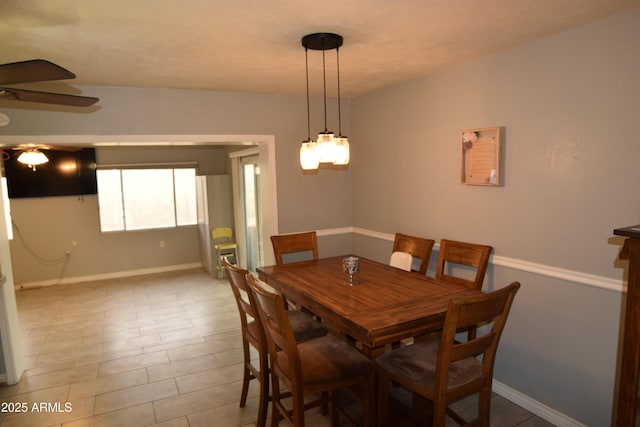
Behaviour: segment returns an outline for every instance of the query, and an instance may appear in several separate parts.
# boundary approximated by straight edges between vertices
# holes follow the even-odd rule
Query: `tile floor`
[[[26,367],[25,375],[17,385],[0,387],[0,427],[161,426],[165,427],[254,426],[257,410],[257,386],[252,385],[247,407],[238,408],[242,374],[242,352],[237,309],[227,282],[215,280],[201,270],[186,271],[17,291],[17,298]],[[492,426],[548,427],[552,425],[495,395],[492,405]],[[314,410],[307,414],[307,426],[329,426],[329,420]]]

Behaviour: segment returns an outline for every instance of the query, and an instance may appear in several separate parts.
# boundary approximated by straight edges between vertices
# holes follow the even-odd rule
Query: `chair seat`
[[[405,346],[384,354],[376,359],[376,363],[391,374],[406,378],[410,378],[412,383],[427,389],[433,389],[439,344],[439,338],[435,338]],[[483,366],[476,358],[471,357],[453,362],[449,365],[447,389],[451,390],[472,382],[483,376]]]
[[[323,337],[302,342],[297,345],[301,365],[302,377],[305,387],[338,382],[360,376],[368,375],[375,367],[370,360],[354,347],[342,341],[331,335],[327,335]],[[284,367],[289,366],[286,353],[283,351],[278,353],[279,366]],[[293,376],[293,372],[285,372],[289,376]]]
[[[214,247],[216,250],[220,250],[235,249],[237,246],[237,244],[232,242],[230,243],[223,243],[215,244]]]
[[[287,313],[295,338],[298,342],[320,337],[327,335],[327,329],[311,315],[297,310],[289,310]]]
[[[296,310],[292,310],[287,312],[289,319],[296,341],[304,341],[325,336],[327,333],[327,329],[310,315]],[[247,332],[257,340],[259,339],[260,329],[260,326],[254,321],[247,323]]]

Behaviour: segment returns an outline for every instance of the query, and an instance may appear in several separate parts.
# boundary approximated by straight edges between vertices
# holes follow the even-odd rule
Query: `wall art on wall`
[[[501,180],[502,170],[500,127],[493,127],[491,128],[468,129],[462,131],[461,138],[461,151],[462,155],[461,180],[463,184],[489,186],[501,186]]]

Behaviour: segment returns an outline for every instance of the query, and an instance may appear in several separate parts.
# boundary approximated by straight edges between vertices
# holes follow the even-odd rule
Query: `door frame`
[[[212,146],[229,145],[242,147],[257,146],[260,155],[262,203],[261,210],[263,217],[263,245],[268,248],[270,244],[269,236],[277,233],[277,193],[275,151],[275,135],[269,135],[8,135],[1,135],[0,140],[0,147],[11,146],[23,143],[31,143],[48,145],[93,147],[124,146],[150,147],[155,146]],[[22,361],[22,351],[13,276],[11,269],[11,262],[8,237],[5,231],[0,230],[0,261],[5,282],[1,289],[4,297],[0,299],[0,309],[4,315],[0,316],[0,329],[8,384],[14,384],[19,381],[24,371]],[[265,263],[273,264],[273,255],[265,250]],[[0,198],[0,218],[4,218],[4,202]]]

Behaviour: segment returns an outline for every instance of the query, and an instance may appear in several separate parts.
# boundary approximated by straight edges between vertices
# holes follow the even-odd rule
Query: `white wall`
[[[354,226],[381,233],[403,232],[437,239],[450,238],[494,245],[496,256],[538,264],[551,271],[554,267],[616,281],[622,286],[623,270],[616,261],[621,239],[612,239],[614,228],[640,223],[640,199],[638,195],[640,147],[637,129],[640,84],[640,9],[583,27],[356,98],[351,105],[353,200]],[[610,426],[615,377],[621,292],[499,266],[491,269],[485,289],[500,287],[516,279],[522,282],[498,357],[496,379],[589,426]],[[495,188],[460,185],[460,134],[463,129],[504,126],[504,186]],[[369,238],[356,238],[355,250],[385,260],[391,244],[377,249]]]

